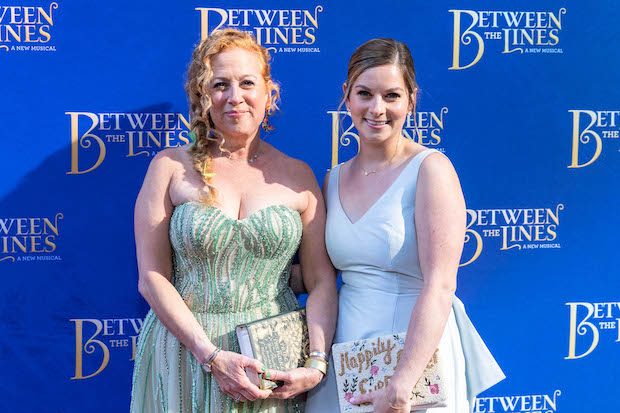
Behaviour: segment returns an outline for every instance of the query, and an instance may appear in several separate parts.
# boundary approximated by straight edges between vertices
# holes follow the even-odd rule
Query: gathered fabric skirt
[[[463,305],[458,298],[454,297],[451,311],[438,347],[444,366],[445,379],[443,383],[448,390],[447,406],[420,410],[427,413],[471,413],[476,395],[493,385],[505,377],[466,314]],[[353,286],[345,283],[340,290],[338,323],[334,341],[338,343],[370,338],[407,331],[411,315],[420,292],[397,293]],[[328,377],[308,393],[305,413],[340,413],[333,362],[330,358]]]
[[[130,413],[250,413],[258,412],[279,413],[296,413],[303,411],[304,405],[302,398],[288,400],[268,399],[238,403],[221,391],[214,377],[203,370],[200,364],[186,347],[176,339],[150,310],[145,319],[138,339],[132,384]],[[272,301],[260,307],[240,312],[222,313],[192,312],[213,344],[227,351],[240,352],[235,333],[235,327],[240,324],[260,319],[299,308],[299,304],[293,293],[282,294]]]

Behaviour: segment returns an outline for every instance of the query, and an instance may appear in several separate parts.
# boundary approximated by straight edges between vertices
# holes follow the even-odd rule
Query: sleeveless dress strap
[[[338,199],[339,195],[338,193],[339,181],[339,170],[341,163],[331,168],[330,173],[328,180],[327,199],[328,209],[334,201]]]
[[[415,175],[417,180],[417,176],[422,163],[428,155],[432,154],[433,153],[442,153],[437,150],[433,149],[426,149],[417,154],[410,162],[411,165],[408,165],[408,167],[414,168],[415,172],[416,171]]]

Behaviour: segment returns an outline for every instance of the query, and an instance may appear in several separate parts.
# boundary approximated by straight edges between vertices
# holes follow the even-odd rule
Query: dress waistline
[[[423,279],[399,273],[384,273],[372,274],[353,271],[342,271],[343,286],[354,288],[360,292],[367,291],[371,293],[383,293],[391,295],[420,295],[423,285]]]
[[[279,294],[274,297],[266,298],[250,307],[233,310],[224,308],[225,307],[218,308],[196,309],[189,308],[191,312],[197,314],[219,315],[223,316],[230,315],[236,315],[244,313],[252,312],[263,309],[264,307],[272,305],[280,305],[282,301],[287,299],[285,295],[290,294],[295,301],[296,299],[294,293],[289,289],[283,289]]]

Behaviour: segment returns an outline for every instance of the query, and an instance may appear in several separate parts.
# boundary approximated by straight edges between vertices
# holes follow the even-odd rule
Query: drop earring
[[[263,130],[266,132],[270,132],[270,131],[274,130],[274,127],[273,126],[269,124],[269,118],[272,114],[272,112],[268,109],[265,110],[265,115],[261,125]]]

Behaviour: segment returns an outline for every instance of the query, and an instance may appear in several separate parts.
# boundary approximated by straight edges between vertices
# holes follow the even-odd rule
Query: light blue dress
[[[328,184],[327,207],[326,243],[329,255],[335,267],[342,271],[343,284],[339,293],[339,308],[338,321],[334,342],[344,342],[407,331],[411,314],[424,282],[420,267],[414,215],[417,178],[420,166],[426,156],[437,151],[428,149],[416,155],[387,190],[358,221],[352,223],[342,208],[339,195],[339,165],[331,170]],[[466,413],[473,409],[475,396],[505,378],[503,373],[466,315],[462,302],[455,296],[453,306],[438,348],[445,363],[449,392],[448,407],[426,409],[427,413]],[[323,413],[340,412],[333,365],[330,359],[329,376],[310,392],[306,405],[305,413]]]

